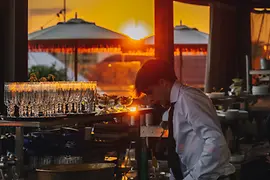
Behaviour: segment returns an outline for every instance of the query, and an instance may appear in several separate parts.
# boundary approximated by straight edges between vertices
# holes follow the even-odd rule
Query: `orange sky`
[[[134,22],[139,25],[145,27],[147,35],[153,35],[154,13],[154,0],[67,0],[67,9],[68,7],[67,19],[73,18],[76,11],[78,13],[78,17],[86,20],[95,22],[97,25],[102,26],[115,31],[123,33],[126,27],[134,25]],[[29,0],[29,32],[38,31],[42,25],[48,24],[44,27],[55,25],[58,21],[62,21],[62,18],[57,18],[56,13],[62,8],[63,0]],[[204,32],[209,32],[209,7],[191,5],[175,2],[174,5],[174,24],[177,25],[182,19],[183,24],[193,27],[195,27]]]

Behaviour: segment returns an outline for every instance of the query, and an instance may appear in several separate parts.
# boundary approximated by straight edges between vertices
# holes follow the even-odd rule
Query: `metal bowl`
[[[102,180],[100,179],[113,180],[114,178],[114,172],[115,164],[111,163],[93,163],[91,164],[81,164],[75,165],[71,164],[63,165],[52,165],[38,169],[37,170],[38,180],[75,180],[73,179],[80,180],[90,179],[93,180]]]

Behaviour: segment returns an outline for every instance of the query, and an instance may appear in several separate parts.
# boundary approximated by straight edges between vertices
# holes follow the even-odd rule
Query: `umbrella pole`
[[[182,84],[183,79],[182,75],[183,76],[182,70],[183,72],[183,59],[182,48],[180,48],[179,51],[180,51],[179,58],[180,64],[179,62],[180,66],[180,81]]]
[[[74,50],[74,73],[75,81],[79,80],[78,79],[78,50],[77,45]]]
[[[68,78],[67,77],[67,53],[65,49],[64,53],[64,57],[65,69],[64,68],[65,72],[65,80],[66,82]]]

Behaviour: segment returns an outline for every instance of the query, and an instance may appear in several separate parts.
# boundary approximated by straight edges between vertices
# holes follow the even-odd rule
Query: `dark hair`
[[[157,84],[160,79],[163,79],[168,81],[173,82],[177,79],[173,66],[173,63],[164,60],[156,59],[152,59],[150,60],[149,60],[145,63],[143,65],[137,73],[135,83],[135,88],[137,96],[140,96],[142,92],[143,93],[151,86]]]

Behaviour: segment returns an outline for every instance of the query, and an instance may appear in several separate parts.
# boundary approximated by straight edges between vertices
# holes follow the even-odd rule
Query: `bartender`
[[[137,73],[135,84],[136,91],[138,95],[145,94],[153,102],[158,102],[165,105],[170,104],[170,107],[168,119],[169,128],[168,147],[168,163],[172,173],[171,179],[180,180],[205,180],[230,179],[230,177],[235,171],[234,166],[229,163],[230,153],[224,137],[221,128],[215,109],[210,99],[201,91],[197,89],[183,85],[176,78],[172,64],[164,60],[158,59],[154,59],[146,62]]]

